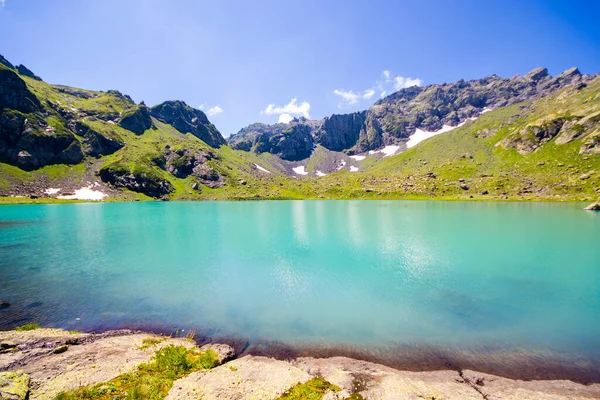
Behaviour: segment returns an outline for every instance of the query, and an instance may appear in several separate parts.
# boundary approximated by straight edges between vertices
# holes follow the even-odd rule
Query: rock
[[[548,76],[548,72],[547,68],[540,67],[531,71],[524,76],[527,80],[528,79],[535,81],[538,81]]]
[[[596,202],[594,203],[593,203],[584,208],[584,210],[599,211],[600,211],[600,202]]]
[[[461,185],[460,183],[460,188],[464,190],[469,190],[469,186],[464,183],[462,183]]]
[[[33,72],[23,65],[21,64],[16,67],[17,70],[20,75],[26,76],[39,81],[42,81],[42,79],[38,76],[33,73]]]
[[[66,130],[54,133],[51,129],[46,131],[47,126],[44,120],[36,114],[25,114],[9,112],[5,110],[0,112],[0,161],[13,165],[26,170],[33,170],[51,164],[76,164],[82,161],[84,156],[80,143],[72,133]],[[0,74],[5,70],[0,70]]]
[[[239,178],[238,183],[242,185],[246,185],[247,183],[245,180],[241,179],[240,180]]]
[[[459,182],[465,182],[465,179],[463,178],[459,178]]]
[[[278,398],[288,389],[299,383],[304,383],[311,378],[308,373],[286,362],[264,357],[245,356],[205,372],[196,372],[174,382],[166,400],[184,400],[201,399],[206,400],[239,399],[269,400]]]
[[[285,160],[292,161],[298,161],[308,158],[312,153],[315,144],[310,126],[303,123],[304,120],[296,120],[289,124],[278,124],[270,126],[258,123],[245,128],[237,134],[232,136],[229,140],[230,145],[235,149],[249,151],[251,150],[257,153],[271,153]]]
[[[118,125],[135,133],[137,135],[141,135],[147,130],[154,127],[151,117],[150,109],[144,105],[140,105],[124,113]]]
[[[198,190],[199,188],[199,184],[196,182],[194,182],[191,187],[193,191],[194,190]]]
[[[7,302],[0,300],[0,308],[6,308],[10,307],[11,304]]]
[[[117,187],[123,187],[136,192],[142,193],[155,198],[161,197],[174,191],[172,184],[159,176],[154,174],[136,171],[130,172],[129,170],[119,166],[106,165],[99,170],[99,176],[104,182],[109,183]]]
[[[88,155],[95,157],[112,154],[123,147],[125,144],[116,139],[110,138],[92,129],[86,124],[80,121],[71,121],[67,124],[70,130],[77,135],[84,138],[83,143],[83,152]]]
[[[208,344],[201,347],[200,351],[212,350],[217,354],[218,358],[218,366],[234,358],[236,354],[234,348],[228,345],[224,344]]]
[[[205,114],[200,110],[194,109],[190,107],[183,101],[167,101],[151,108],[151,115],[155,118],[163,122],[171,125],[180,132],[184,134],[188,132],[202,140],[211,147],[219,147],[227,142],[213,124],[211,124]]]
[[[539,166],[544,166],[545,164],[545,162],[541,161],[540,161],[536,164]]]
[[[8,108],[26,113],[41,111],[43,108],[34,93],[29,90],[26,84],[18,74],[12,70],[0,68],[0,110],[3,108]]]
[[[66,352],[68,349],[68,345],[62,345],[55,347],[53,351],[54,354],[60,354]]]
[[[1,55],[0,56],[0,64],[1,64],[11,69],[13,69],[15,68],[13,64],[12,64]]]
[[[586,180],[590,178],[591,176],[590,174],[586,173],[583,174],[579,176],[581,177],[578,177],[582,180]]]
[[[489,191],[488,190],[484,190],[480,193],[483,195],[488,195],[489,193]]]
[[[22,371],[18,371],[14,372],[0,372],[0,399],[11,400],[24,400],[28,398],[30,377]]]

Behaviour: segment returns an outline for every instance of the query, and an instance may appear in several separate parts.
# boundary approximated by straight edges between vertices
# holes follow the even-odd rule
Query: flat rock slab
[[[359,393],[370,400],[388,399],[401,400],[417,400],[428,399],[461,400],[480,399],[543,400],[600,399],[600,384],[584,385],[564,380],[544,381],[519,381],[467,370],[459,372],[450,370],[422,372],[401,371],[373,363],[341,357],[323,359],[300,358],[292,363],[311,375],[321,376],[328,381],[341,387],[343,391],[330,398],[343,398],[350,393]]]
[[[200,398],[204,400],[269,400],[278,398],[288,389],[298,384],[308,381],[311,377],[308,373],[286,362],[264,357],[246,356],[205,372],[197,372],[174,382],[173,387],[166,399],[173,400],[195,400]]]
[[[69,345],[66,351],[56,354],[54,348],[18,346],[0,354],[0,366],[13,365],[16,359],[20,368],[31,377],[29,399],[53,399],[60,392],[111,380],[119,375],[134,370],[139,364],[149,361],[158,349],[171,344],[191,348],[196,345],[184,339],[163,338],[162,342],[152,346],[144,346],[143,340],[150,338],[161,338],[152,334],[129,334],[122,336],[104,335],[85,335],[81,345]],[[52,338],[55,345],[62,346],[74,336],[65,331],[40,329],[35,331],[17,332],[9,338],[3,333],[4,343],[9,339],[22,345],[26,343],[30,346],[35,346],[41,338],[42,343],[51,343],[47,339]]]

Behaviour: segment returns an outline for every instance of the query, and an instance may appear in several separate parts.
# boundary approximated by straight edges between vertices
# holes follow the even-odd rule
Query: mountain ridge
[[[243,135],[231,137],[228,144],[204,113],[174,99],[149,107],[116,90],[101,92],[42,82],[28,69],[23,73],[0,57],[0,202],[57,201],[64,199],[126,200],[263,199],[446,199],[593,200],[600,192],[600,79],[581,74],[576,68],[551,78],[542,67],[521,77],[501,78],[493,76],[476,80],[405,89],[378,101],[371,109],[349,114],[335,114],[317,122],[298,117],[289,124],[252,124]],[[358,152],[357,146],[365,141],[375,149]]]
[[[436,131],[446,126],[454,127],[480,114],[486,110],[506,106],[538,96],[545,96],[566,86],[577,85],[584,87],[586,81],[593,79],[588,75],[582,75],[577,68],[571,68],[554,77],[550,76],[547,69],[539,67],[522,76],[516,75],[511,78],[501,78],[496,75],[467,81],[462,80],[449,84],[445,83],[411,87],[399,90],[377,101],[367,110],[346,114],[334,114],[321,120],[309,121],[303,118],[295,119],[288,124],[260,125],[260,136],[253,129],[256,124],[243,128],[237,133],[229,137],[228,142],[233,148],[249,151],[253,149],[258,152],[271,152],[269,144],[271,137],[298,125],[305,125],[310,128],[314,144],[320,144],[329,150],[346,152],[350,155],[363,153],[380,149],[385,146],[398,145],[404,149],[407,140],[418,128],[427,131]]]

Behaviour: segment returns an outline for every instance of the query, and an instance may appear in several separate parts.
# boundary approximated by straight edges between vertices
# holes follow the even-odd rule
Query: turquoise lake
[[[31,320],[49,326],[85,331],[124,327],[144,327],[166,331],[198,329],[198,334],[215,338],[237,338],[258,352],[268,352],[269,348],[309,349],[333,352],[337,349],[393,363],[394,354],[419,363],[428,357],[445,357],[466,362],[485,351],[491,364],[523,365],[537,361],[587,372],[599,370],[600,361],[600,213],[582,211],[582,204],[437,202],[433,201],[259,201],[255,202],[168,202],[0,206],[0,299],[12,303],[10,308],[0,309],[0,329],[8,329]]]

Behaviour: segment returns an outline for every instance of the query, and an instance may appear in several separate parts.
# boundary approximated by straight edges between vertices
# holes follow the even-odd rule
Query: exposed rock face
[[[331,117],[325,118],[321,126],[314,131],[315,141],[319,144],[330,150],[337,151],[342,151],[354,147],[359,139],[360,133],[365,123],[367,112],[364,111],[350,114],[338,115],[334,114]]]
[[[146,105],[141,105],[131,110],[124,115],[119,123],[120,126],[133,132],[138,135],[143,134],[146,130],[154,127],[151,117],[150,110]]]
[[[85,154],[95,157],[103,155],[109,155],[122,148],[125,145],[118,140],[109,138],[97,132],[82,122],[76,121],[71,121],[68,125],[71,130],[78,135],[84,138],[83,143],[83,150]]]
[[[118,187],[126,188],[133,191],[145,194],[152,197],[157,198],[170,193],[175,190],[170,182],[151,172],[130,171],[118,168],[112,166],[104,167],[99,170],[99,175],[102,181],[106,182]]]
[[[14,111],[3,110],[0,114],[0,160],[27,170],[37,169],[49,164],[77,164],[83,160],[83,153],[79,141],[69,132],[56,132],[51,126],[44,126],[44,122],[33,115],[27,115]]]
[[[42,79],[38,76],[36,75],[30,70],[26,67],[23,65],[21,64],[16,67],[16,68],[19,74],[41,81]]]
[[[13,69],[15,68],[13,64],[12,64],[6,59],[1,55],[0,56],[0,64],[1,64],[11,69]]]
[[[467,81],[461,80],[452,84],[437,84],[420,87],[415,86],[403,89],[378,101],[366,111],[345,115],[334,115],[322,121],[313,121],[299,120],[291,125],[305,125],[309,127],[315,142],[330,150],[352,153],[378,149],[386,145],[395,145],[405,142],[418,128],[430,132],[440,130],[444,125],[455,126],[469,118],[478,116],[486,109],[492,109],[520,102],[536,96],[545,96],[565,86],[582,86],[587,78],[581,74],[577,68],[570,69],[553,78],[548,73],[547,68],[538,68],[521,77],[503,78],[493,75],[482,79]],[[271,136],[280,133],[282,123],[271,126],[260,124],[253,124],[231,137],[229,141],[232,146],[241,150],[270,151],[270,146],[256,145],[267,141],[265,136],[258,136],[256,132],[269,133]]]
[[[154,160],[159,166],[178,178],[186,178],[191,175],[195,177],[197,182],[204,184],[212,188],[218,188],[224,186],[224,177],[218,171],[206,164],[210,160],[219,158],[211,152],[193,152],[186,149],[174,150],[168,149],[163,152],[165,159]]]
[[[183,101],[167,101],[151,108],[151,115],[162,122],[169,124],[182,133],[190,133],[202,140],[210,146],[215,147],[219,147],[227,142],[213,124],[211,124],[205,114],[201,111],[190,107]]]
[[[288,124],[282,124],[268,125],[259,123],[251,125],[239,133],[231,137],[229,142],[232,147],[236,149],[248,151],[252,150],[258,153],[262,153],[267,152],[276,155],[284,160],[295,161],[304,159],[309,157],[315,144],[312,134],[313,125],[309,124],[310,121],[296,119]]]
[[[522,154],[528,154],[533,152],[547,142],[555,138],[555,144],[562,145],[582,138],[583,142],[580,151],[580,155],[589,155],[600,154],[600,112],[595,112],[583,117],[579,116],[560,116],[552,115],[529,124],[519,132],[514,132],[503,140],[500,144],[506,148],[511,147],[516,149]]]
[[[0,111],[5,108],[16,110],[25,113],[40,111],[42,107],[36,96],[28,90],[26,83],[14,71],[4,68],[0,68]]]

